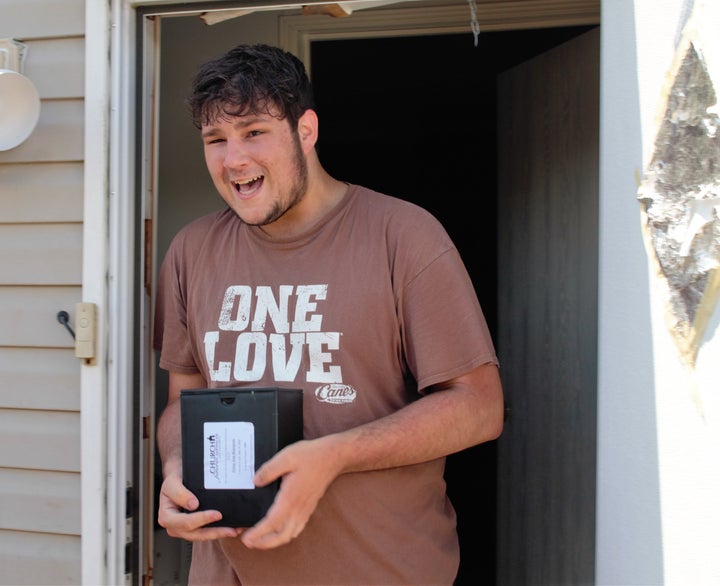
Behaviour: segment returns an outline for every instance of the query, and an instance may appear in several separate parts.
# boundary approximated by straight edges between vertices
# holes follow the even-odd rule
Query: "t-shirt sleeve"
[[[436,256],[430,258],[406,283],[399,297],[399,308],[406,359],[421,391],[432,385],[460,376],[485,363],[499,364],[486,320],[467,270],[457,250],[445,235],[447,244],[437,247]]]
[[[158,275],[153,334],[153,347],[160,352],[159,366],[165,370],[190,374],[199,372],[193,354],[188,332],[186,286],[188,266],[188,259],[183,256],[185,245],[181,233],[173,241],[165,256]]]

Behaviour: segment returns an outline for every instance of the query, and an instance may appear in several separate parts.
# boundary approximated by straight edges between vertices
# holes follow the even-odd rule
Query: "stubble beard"
[[[254,223],[248,223],[248,225],[262,227],[270,224],[278,220],[299,203],[303,198],[307,190],[308,182],[308,167],[298,135],[296,132],[293,136],[295,154],[294,159],[295,180],[289,191],[287,199],[283,206],[283,198],[279,198],[264,219]]]

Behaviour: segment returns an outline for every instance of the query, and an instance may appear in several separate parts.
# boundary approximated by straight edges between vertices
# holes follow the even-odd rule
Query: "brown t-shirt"
[[[465,267],[445,230],[429,213],[415,205],[351,184],[343,201],[306,234],[290,239],[271,238],[259,229],[243,224],[229,208],[196,220],[178,232],[161,267],[157,298],[155,338],[162,368],[181,373],[202,372],[210,386],[278,386],[304,389],[304,437],[313,438],[353,427],[388,414],[419,398],[425,388],[465,373],[483,363],[498,363],[486,322]],[[443,478],[444,458],[422,464],[378,471],[342,475],[332,484],[302,534],[286,546],[267,551],[247,550],[238,539],[216,542],[229,557],[243,586],[258,584],[384,584],[453,584],[459,561],[454,511],[446,496]]]

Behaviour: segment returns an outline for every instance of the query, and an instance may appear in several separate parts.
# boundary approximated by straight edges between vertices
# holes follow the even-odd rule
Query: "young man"
[[[190,223],[175,238],[162,265],[158,286],[155,336],[161,367],[169,371],[169,402],[159,421],[157,437],[163,468],[158,520],[171,536],[194,541],[189,583],[220,585],[289,584],[328,585],[452,584],[460,564],[455,512],[446,495],[443,474],[446,455],[498,437],[503,425],[503,399],[495,351],[474,289],[457,251],[444,229],[429,213],[413,204],[337,180],[324,170],[315,151],[319,127],[310,84],[301,61],[275,47],[241,45],[199,69],[189,103],[195,124],[200,129],[209,173],[228,208]],[[253,482],[260,487],[282,478],[280,489],[267,515],[250,529],[207,525],[222,519],[219,511],[199,510],[197,498],[183,486],[179,400],[181,388],[276,386],[303,389],[304,438],[280,451],[257,470]],[[342,390],[342,401],[328,401],[322,391],[330,385]]]

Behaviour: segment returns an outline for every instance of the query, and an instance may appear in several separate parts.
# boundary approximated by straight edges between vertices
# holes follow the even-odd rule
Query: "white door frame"
[[[109,236],[107,223],[108,205],[104,195],[108,190],[109,154],[107,140],[109,121],[108,109],[110,81],[110,69],[106,60],[110,44],[110,31],[106,24],[110,20],[108,3],[86,2],[85,107],[85,128],[83,228],[83,270],[82,301],[96,303],[98,310],[97,317],[96,364],[81,366],[81,500],[82,504],[81,525],[81,572],[83,584],[104,584],[106,580],[104,557],[107,549],[106,488],[110,463],[106,464],[108,428],[107,423],[108,385],[107,374],[107,327],[108,289],[106,279]]]
[[[125,545],[133,532],[126,516],[126,491],[133,478],[134,467],[141,466],[148,484],[140,488],[142,494],[153,494],[151,462],[133,462],[135,371],[139,369],[143,395],[151,392],[153,371],[150,351],[135,365],[135,336],[150,343],[149,304],[140,304],[142,331],[136,333],[136,283],[135,250],[137,220],[136,179],[139,172],[143,218],[155,217],[153,162],[156,158],[152,112],[154,93],[143,96],[141,112],[136,110],[137,75],[143,75],[153,89],[160,34],[150,18],[143,19],[142,30],[136,30],[138,9],[164,15],[200,13],[198,6],[213,0],[173,3],[168,0],[112,0],[108,3],[86,0],[86,47],[83,301],[95,302],[98,307],[98,359],[96,365],[81,367],[82,493],[82,578],[84,584],[121,584],[129,581],[125,573]],[[283,16],[280,43],[308,63],[310,42],[319,39],[436,34],[471,30],[471,5],[481,31],[591,24],[599,22],[598,0],[546,0],[542,2],[500,0],[489,2],[418,8],[384,9],[381,15],[356,11],[351,18],[338,19],[322,16]],[[229,1],[223,10],[251,7],[254,11],[288,9],[323,1],[289,1],[285,3]],[[141,567],[152,562],[151,530],[140,527]],[[151,461],[154,431],[145,427],[143,457]],[[142,72],[136,65],[138,37],[143,39]],[[142,412],[152,415],[152,397],[142,396]],[[138,145],[135,121],[142,115],[143,138]],[[140,511],[139,519],[152,519],[154,512]],[[349,5],[368,4],[360,0],[350,0]],[[217,11],[217,1],[208,6]]]

